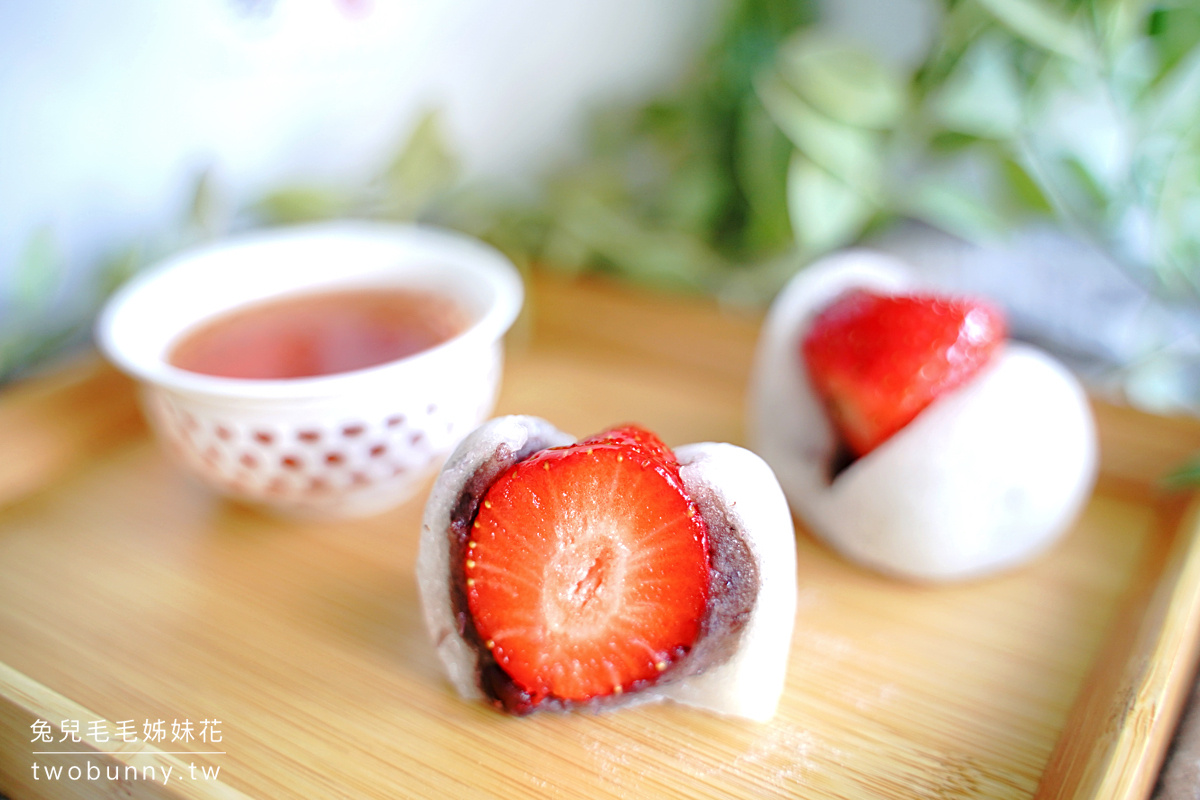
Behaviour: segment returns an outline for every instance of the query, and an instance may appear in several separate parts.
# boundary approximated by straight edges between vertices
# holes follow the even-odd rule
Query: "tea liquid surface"
[[[168,362],[181,369],[214,376],[245,379],[291,379],[336,374],[370,367],[419,353],[450,339],[466,327],[466,316],[450,299],[430,293],[397,288],[373,288],[310,293],[252,304],[221,314],[184,333],[168,354]]]

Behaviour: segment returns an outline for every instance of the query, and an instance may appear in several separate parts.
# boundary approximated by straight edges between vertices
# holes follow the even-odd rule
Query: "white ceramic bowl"
[[[108,359],[143,384],[143,407],[155,431],[176,459],[222,494],[284,512],[324,516],[359,516],[380,512],[411,497],[457,443],[493,411],[502,371],[502,338],[520,311],[524,291],[517,271],[503,255],[470,237],[421,226],[342,222],[273,230],[231,239],[176,256],[138,276],[114,295],[97,321],[96,342]],[[413,288],[448,295],[466,313],[469,323],[463,332],[427,351],[375,367],[327,376],[281,380],[226,379],[186,371],[168,364],[167,354],[180,335],[200,322],[238,306],[295,293],[376,286]]]

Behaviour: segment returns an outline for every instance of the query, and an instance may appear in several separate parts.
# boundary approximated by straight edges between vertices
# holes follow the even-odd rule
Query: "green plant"
[[[854,240],[873,219],[914,217],[971,239],[995,237],[1037,218],[1050,219],[1096,241],[1156,291],[1170,298],[1200,299],[1200,29],[1200,8],[1193,3],[1138,0],[947,0],[933,51],[911,75],[886,68],[868,51],[805,29],[783,44],[773,68],[760,78],[758,94],[796,148],[788,184],[796,237],[806,250],[821,250]]]
[[[540,196],[529,201],[459,180],[456,158],[440,133],[436,112],[423,118],[376,177],[362,185],[300,184],[280,187],[245,208],[234,209],[206,176],[197,180],[194,205],[178,228],[137,243],[93,266],[100,277],[75,314],[52,313],[63,270],[50,231],[33,233],[17,271],[18,289],[0,327],[0,381],[79,336],[108,290],[145,263],[184,244],[239,228],[348,216],[388,219],[425,219],[486,237],[517,260],[569,271],[601,270],[638,282],[765,303],[800,264],[900,218],[915,218],[971,240],[986,240],[1041,219],[1093,238],[1153,290],[1174,301],[1200,300],[1200,7],[1190,0],[930,0],[942,12],[931,51],[910,71],[884,63],[863,45],[837,39],[821,28],[809,0],[731,0],[713,43],[678,90],[637,108],[612,109],[597,116],[588,157],[550,173]]]
[[[794,247],[787,207],[787,172],[792,146],[756,97],[756,77],[773,62],[781,42],[813,20],[811,4],[795,0],[736,0],[705,55],[678,91],[637,108],[613,108],[596,116],[588,157],[555,171],[545,181],[542,197],[519,205],[503,200],[465,226],[522,257],[565,271],[601,270],[631,280],[679,290],[721,292],[740,279],[751,279],[765,262],[786,257]]]
[[[591,156],[550,176],[542,203],[505,206],[477,231],[503,239],[510,248],[565,270],[599,269],[644,282],[748,296],[763,303],[797,265],[900,218],[917,219],[976,242],[994,239],[1036,220],[1049,221],[1096,241],[1150,288],[1169,298],[1194,301],[1200,292],[1200,7],[1183,0],[934,0],[942,15],[924,62],[909,71],[883,62],[860,43],[840,40],[821,28],[807,3],[738,0],[706,57],[680,91],[635,110],[614,110],[598,117]]]

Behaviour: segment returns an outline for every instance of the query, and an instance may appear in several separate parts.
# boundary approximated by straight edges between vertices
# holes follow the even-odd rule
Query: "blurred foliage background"
[[[69,320],[50,319],[44,310],[59,274],[52,231],[32,234],[18,268],[19,304],[0,324],[0,378],[16,374],[84,331],[108,291],[144,265],[180,247],[245,228],[345,217],[426,221],[458,228],[489,240],[522,264],[573,272],[602,272],[654,287],[711,294],[737,302],[763,306],[802,264],[902,220],[916,220],[970,241],[986,243],[1033,222],[1049,222],[1097,244],[1150,292],[1170,303],[1195,305],[1200,294],[1200,6],[1192,0],[933,0],[937,28],[922,62],[902,68],[822,27],[816,4],[799,0],[732,0],[706,54],[674,92],[639,107],[598,110],[585,157],[557,167],[531,192],[465,182],[432,108],[374,179],[361,186],[293,185],[279,187],[246,208],[231,208],[209,175],[198,178],[189,216],[153,242],[135,242],[100,268],[90,303]]]
[[[383,179],[384,197],[369,207],[315,190],[286,190],[263,206],[269,223],[343,214],[423,215],[483,234],[512,253],[564,269],[609,271],[640,282],[712,292],[732,292],[761,303],[800,264],[900,218],[916,219],[965,238],[985,242],[1036,219],[1050,219],[1096,242],[1154,291],[1171,299],[1196,300],[1200,289],[1200,8],[1187,0],[944,0],[932,49],[923,62],[907,73],[821,28],[816,9],[806,2],[735,0],[706,57],[679,91],[636,109],[608,109],[596,118],[590,156],[547,177],[542,196],[531,201],[494,197],[453,183],[453,156],[436,142],[436,119],[421,126]]]
[[[551,176],[540,204],[502,206],[476,231],[519,253],[562,269],[607,271],[645,282],[767,301],[797,266],[900,219],[916,219],[968,240],[986,243],[1033,222],[1049,220],[1097,243],[1151,291],[1172,301],[1195,302],[1200,296],[1200,7],[1185,0],[948,0],[940,4],[940,22],[926,59],[907,72],[822,29],[814,9],[801,2],[738,0],[693,79],[676,94],[638,109],[615,109],[597,119],[591,158]]]

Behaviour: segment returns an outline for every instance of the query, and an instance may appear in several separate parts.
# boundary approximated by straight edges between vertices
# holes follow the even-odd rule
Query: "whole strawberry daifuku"
[[[878,253],[854,249],[827,258],[801,271],[776,298],[762,331],[752,381],[749,425],[751,446],[773,467],[794,511],[818,537],[856,563],[902,578],[939,581],[976,577],[1021,564],[1053,544],[1070,527],[1088,497],[1096,475],[1096,438],[1090,407],[1081,385],[1062,365],[1041,350],[1007,339],[1002,313],[983,300],[941,296],[917,286],[904,264]]]
[[[445,465],[427,503],[418,562],[418,578],[426,621],[452,683],[463,696],[484,699],[502,710],[522,714],[544,708],[603,707],[640,701],[670,699],[733,715],[764,720],[773,715],[782,691],[795,608],[795,558],[793,532],[785,499],[768,466],[751,452],[730,445],[705,443],[670,451],[654,434],[632,425],[616,428],[576,442],[542,419],[516,416],[492,420],[467,437]]]

